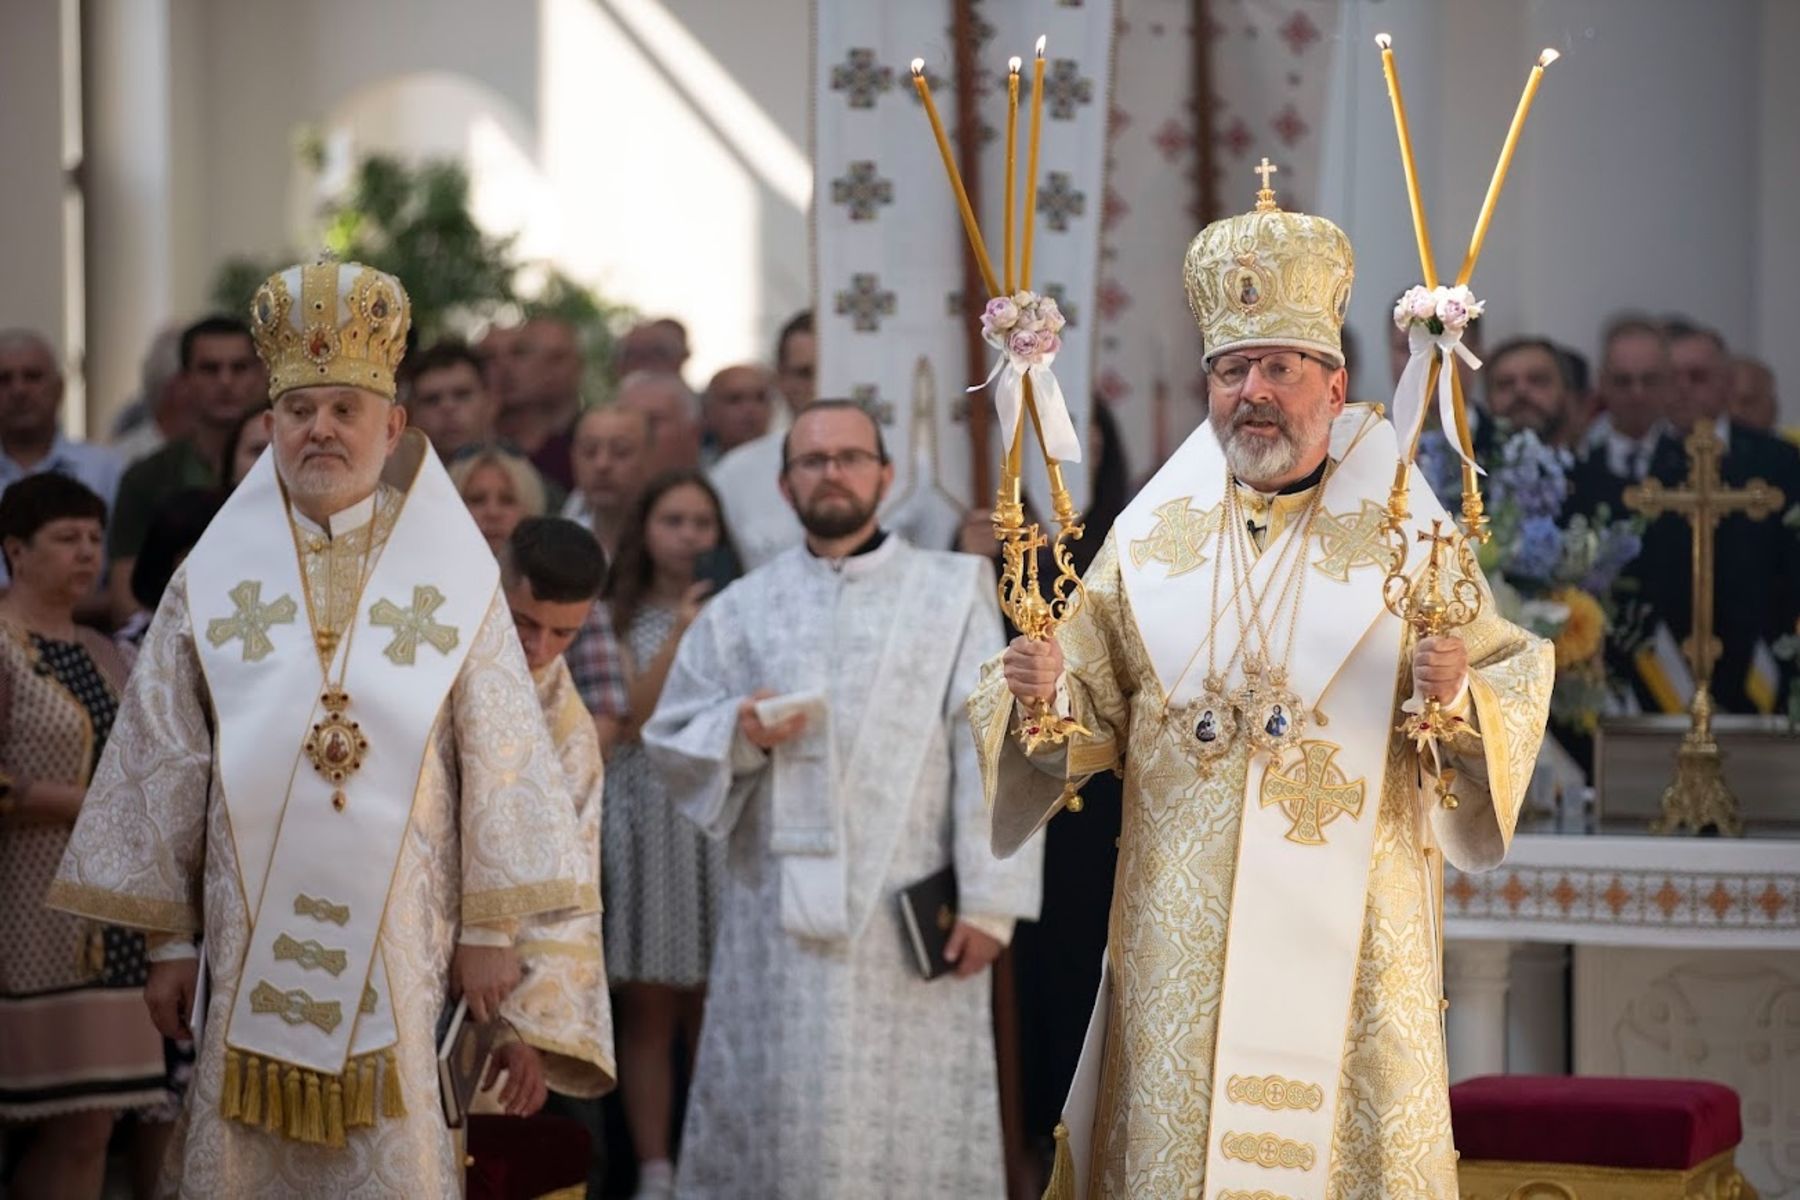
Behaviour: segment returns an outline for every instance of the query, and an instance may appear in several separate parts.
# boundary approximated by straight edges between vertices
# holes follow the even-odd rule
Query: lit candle
[[[1391,35],[1382,32],[1375,39],[1381,51],[1383,66],[1394,115],[1404,173],[1421,262],[1423,283],[1428,287],[1436,287],[1437,279],[1425,211],[1420,190],[1400,84],[1392,48]]]
[[[1457,278],[1457,284],[1466,284],[1472,275],[1500,192],[1527,115],[1543,75],[1543,69],[1561,55],[1557,51],[1546,47],[1531,70],[1506,138],[1470,242],[1469,248]]]
[[[1004,289],[1009,295],[1014,291],[1015,209],[1018,103],[1021,59],[1014,55],[1008,62],[1008,103],[1005,152],[1003,259]]]
[[[985,284],[991,295],[998,291],[998,284],[952,150],[930,92],[924,72],[924,59],[915,57],[911,64],[914,85],[921,99],[937,142],[948,177],[956,197],[967,236]]]
[[[1046,36],[1040,36],[1035,46],[1034,79],[1029,130],[1023,240],[1019,283],[1021,288],[1030,289],[1031,283],[1040,140],[1044,87]]]

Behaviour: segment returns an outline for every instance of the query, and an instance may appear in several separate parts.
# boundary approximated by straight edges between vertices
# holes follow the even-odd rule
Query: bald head
[[[54,439],[63,392],[63,377],[53,347],[43,335],[24,329],[0,330],[0,443],[10,456],[35,458],[47,452]]]
[[[679,374],[689,355],[686,328],[671,317],[641,323],[630,329],[619,341],[616,353],[616,369],[621,378],[640,372],[651,372]]]
[[[1742,357],[1734,360],[1732,366],[1733,387],[1730,402],[1730,417],[1736,423],[1766,432],[1773,432],[1779,421],[1779,408],[1773,372],[1767,364],[1752,358]]]
[[[668,470],[696,468],[699,460],[701,411],[700,401],[675,373],[662,371],[640,371],[628,375],[620,382],[615,399],[615,406],[642,413],[649,427],[649,454],[652,475]]]
[[[756,364],[742,364],[727,367],[714,374],[703,396],[706,427],[720,451],[724,452],[760,436],[767,431],[773,414],[773,375],[765,368]]]

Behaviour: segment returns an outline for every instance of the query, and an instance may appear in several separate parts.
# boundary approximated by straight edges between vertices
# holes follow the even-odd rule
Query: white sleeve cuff
[[[1017,919],[1011,917],[989,916],[969,913],[961,913],[959,919],[987,936],[996,940],[1003,947],[1010,945]]]
[[[167,962],[198,958],[198,949],[194,942],[187,937],[179,937],[154,945],[148,945],[146,953],[147,962],[155,963]]]
[[[475,946],[505,948],[513,945],[513,937],[506,930],[487,926],[465,925],[460,931],[458,939],[459,944]]]

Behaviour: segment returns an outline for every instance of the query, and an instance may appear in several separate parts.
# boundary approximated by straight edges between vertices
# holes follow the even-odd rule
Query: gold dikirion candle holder
[[[1443,529],[1443,521],[1434,521],[1431,531],[1418,533],[1417,542],[1429,545],[1425,565],[1414,582],[1407,570],[1411,547],[1408,537],[1410,471],[1418,446],[1417,433],[1402,451],[1388,500],[1383,532],[1391,557],[1382,593],[1387,609],[1408,624],[1417,640],[1444,635],[1473,622],[1484,602],[1474,550],[1489,537],[1460,374],[1442,348],[1434,350],[1421,403],[1436,393],[1440,371],[1450,370],[1454,428],[1443,433],[1455,439],[1463,455],[1460,528]],[[1391,101],[1425,288],[1437,288],[1438,280],[1391,39],[1384,33],[1376,36]],[[1505,177],[1546,66],[1559,57],[1556,50],[1545,48],[1530,71],[1455,282],[1465,287],[1473,274]],[[1455,809],[1454,770],[1444,766],[1436,750],[1443,739],[1467,723],[1445,712],[1438,700],[1428,698],[1400,727],[1432,763],[1435,790],[1443,808]]]
[[[992,524],[1003,553],[998,595],[1002,611],[1023,636],[1045,641],[1077,612],[1085,594],[1073,560],[1070,545],[1085,532],[1063,478],[1061,463],[1049,454],[1029,374],[1022,381],[1023,411],[1003,456]],[[934,134],[975,260],[990,296],[1008,296],[1030,287],[1041,127],[1046,38],[1036,42],[1021,238],[1015,276],[1013,199],[1016,164],[1020,58],[1009,59],[1003,278],[997,278],[940,116],[932,98],[922,59],[912,60],[913,81]],[[1024,430],[1028,418],[1042,452],[1057,530],[1051,538],[1038,522],[1027,523],[1021,489]],[[1048,703],[1038,703],[1027,714],[1023,729],[1027,752],[1066,741],[1071,734],[1087,731],[1072,719],[1058,715]],[[1048,549],[1054,572],[1045,590],[1039,552]],[[1069,799],[1070,809],[1079,810],[1079,798]]]

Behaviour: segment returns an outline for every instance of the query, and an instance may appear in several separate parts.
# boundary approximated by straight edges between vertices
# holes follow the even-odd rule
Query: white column
[[[1448,1001],[1447,1030],[1449,1077],[1452,1083],[1475,1076],[1506,1072],[1507,1000],[1513,944],[1505,941],[1455,941],[1445,947],[1445,990]]]
[[[0,222],[0,269],[7,283],[0,291],[0,328],[23,327],[43,333],[60,349],[64,347],[63,208],[62,82],[61,15],[59,4],[42,2],[7,6],[0,43],[0,158],[5,174],[4,220]]]

